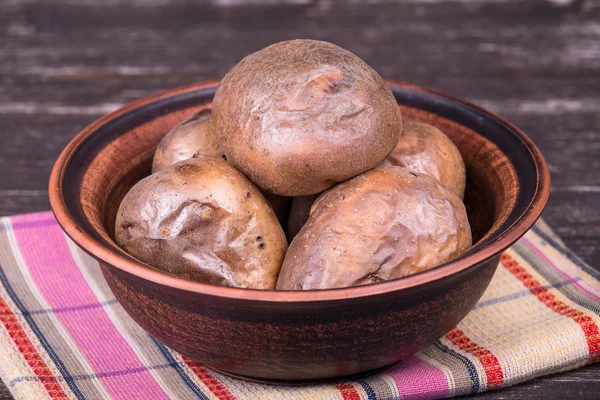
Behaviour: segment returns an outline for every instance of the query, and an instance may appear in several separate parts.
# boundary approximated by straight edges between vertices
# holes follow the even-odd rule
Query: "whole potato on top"
[[[211,125],[211,109],[204,109],[194,114],[179,124],[169,131],[159,144],[154,156],[152,170],[153,173],[166,168],[170,165],[196,156],[200,156],[218,158],[222,157],[223,153],[217,142],[216,136]]]
[[[302,290],[336,288],[360,285],[390,280],[420,272],[434,267],[460,254],[471,246],[471,233],[464,205],[461,200],[444,186],[428,176],[413,173],[403,168],[388,166],[371,170],[337,186],[321,195],[313,205],[309,219],[291,243],[282,266],[277,285],[278,290]]]
[[[400,112],[394,97],[384,80],[373,69],[352,53],[330,43],[312,40],[293,40],[274,44],[248,56],[231,69],[221,82],[213,99],[213,122],[219,142],[229,162],[264,190],[278,195],[295,196],[315,194],[333,185],[377,166],[393,150],[402,129]]]
[[[216,285],[260,289],[274,289],[287,246],[286,239],[274,213],[261,192],[239,172],[222,160],[211,158],[195,158],[177,163],[140,181],[127,193],[119,208],[116,221],[115,236],[116,242],[131,255],[157,268],[183,278]]]
[[[428,175],[445,185],[453,192],[463,200],[466,181],[465,165],[457,146],[443,132],[428,124],[413,122],[405,122],[402,135],[393,151],[387,157],[381,165],[392,165],[404,167],[414,172]]]

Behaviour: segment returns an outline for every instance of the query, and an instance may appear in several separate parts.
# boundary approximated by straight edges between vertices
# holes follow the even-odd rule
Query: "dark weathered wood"
[[[594,364],[570,372],[542,377],[519,384],[512,387],[485,393],[475,396],[465,396],[465,398],[473,398],[489,400],[526,400],[549,399],[597,399],[600,390],[599,386],[600,364]]]
[[[268,0],[216,0],[199,5],[183,0],[121,0],[108,2],[60,0],[2,0],[0,7],[0,216],[48,209],[46,183],[53,161],[64,146],[83,126],[120,105],[154,92],[201,80],[220,77],[244,55],[281,39],[308,37],[328,40],[352,50],[386,77],[426,85],[471,100],[505,116],[527,132],[543,150],[553,174],[553,191],[544,217],[568,245],[593,267],[600,269],[600,159],[600,12],[600,3],[593,0],[531,0],[400,2],[389,0],[344,2],[309,0],[292,0],[281,4]],[[598,364],[562,374],[540,378],[510,388],[479,396],[488,399],[595,398],[600,390],[600,368]],[[0,400],[6,397],[0,384]]]
[[[1,380],[0,383],[0,399],[4,400],[5,399],[12,399],[12,398],[8,389]]]

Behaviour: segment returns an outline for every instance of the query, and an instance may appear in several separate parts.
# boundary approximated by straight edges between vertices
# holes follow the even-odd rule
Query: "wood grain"
[[[432,87],[473,101],[501,114],[528,133],[543,150],[553,174],[553,192],[544,216],[569,247],[594,267],[600,270],[600,159],[600,6],[596,0],[518,0],[406,1],[378,0],[344,2],[307,0],[279,2],[268,0],[218,0],[191,5],[183,0],[112,0],[108,2],[60,0],[2,0],[0,10],[0,216],[49,209],[46,186],[50,168],[61,149],[80,129],[100,116],[132,100],[167,88],[221,76],[243,56],[278,40],[307,37],[332,41],[356,53],[386,77]],[[490,399],[596,398],[600,387],[600,368],[598,364],[562,374],[535,379],[514,387],[477,396]],[[0,384],[0,400],[9,397]]]

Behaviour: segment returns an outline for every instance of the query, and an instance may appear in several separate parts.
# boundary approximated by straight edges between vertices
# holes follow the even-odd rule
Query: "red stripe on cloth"
[[[506,253],[501,256],[501,264],[518,279],[543,303],[554,312],[569,317],[579,325],[583,331],[588,345],[589,353],[589,363],[600,361],[600,330],[598,326],[590,316],[569,306],[560,300],[539,282],[530,274],[512,257]]]
[[[226,386],[222,384],[219,380],[215,378],[212,374],[207,368],[187,357],[181,356],[183,361],[190,367],[195,374],[209,389],[219,400],[236,400],[236,397],[230,392]]]
[[[504,382],[504,377],[502,369],[498,359],[491,351],[477,344],[465,335],[463,331],[457,328],[453,328],[445,337],[449,340],[461,350],[469,353],[475,356],[479,360],[483,367],[487,378],[487,387],[489,391],[496,388]]]
[[[361,400],[360,394],[358,392],[354,386],[350,384],[339,384],[335,386],[340,392],[342,396],[343,400]]]
[[[0,322],[2,323],[21,354],[36,376],[45,388],[51,399],[69,399],[60,384],[47,365],[27,335],[23,327],[14,314],[4,299],[0,296]]]

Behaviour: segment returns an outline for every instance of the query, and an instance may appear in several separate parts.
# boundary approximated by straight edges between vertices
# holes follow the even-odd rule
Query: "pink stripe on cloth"
[[[522,237],[522,241],[525,243],[532,249],[541,257],[554,269],[570,280],[573,284],[586,293],[591,296],[597,299],[600,299],[600,296],[597,295],[591,292],[580,284],[578,281],[561,269],[545,254],[530,240],[526,237]]]
[[[87,360],[106,389],[113,399],[165,399],[169,398],[118,331],[103,308],[88,308],[80,311],[64,313],[56,313],[57,317]],[[20,228],[14,230],[19,248],[34,281],[51,308],[77,307],[82,304],[91,304],[99,302],[72,257],[65,238],[58,224],[44,224],[49,217],[44,213],[14,217],[10,220]]]
[[[402,399],[433,399],[447,396],[449,387],[446,377],[442,370],[430,364],[416,356],[412,356],[385,372],[392,377],[397,386]]]

